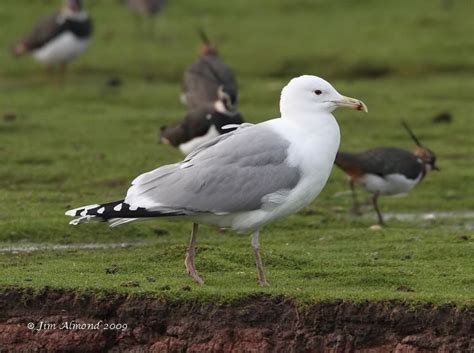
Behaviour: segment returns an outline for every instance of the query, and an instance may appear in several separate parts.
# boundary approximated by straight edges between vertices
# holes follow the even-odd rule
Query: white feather
[[[410,179],[401,174],[390,174],[383,177],[373,174],[366,174],[361,178],[358,181],[366,190],[372,193],[378,192],[385,195],[391,195],[409,192],[421,179],[422,173],[415,179]]]
[[[85,211],[101,206],[98,204],[95,204],[91,205],[83,206],[81,207],[69,210],[65,212],[65,215],[70,216],[76,216],[77,211],[82,210],[82,209],[87,210]]]
[[[193,139],[185,143],[179,144],[179,148],[183,154],[187,155],[191,152],[197,147],[203,143],[208,141],[220,135],[218,131],[214,125],[211,125],[211,126],[205,135],[200,136]]]
[[[138,219],[136,218],[116,218],[114,219],[110,219],[109,221],[110,225],[109,225],[111,228],[124,224],[132,222]]]
[[[41,63],[48,65],[64,63],[71,61],[81,54],[88,47],[90,40],[89,38],[79,38],[70,32],[64,32],[32,53],[34,58]]]

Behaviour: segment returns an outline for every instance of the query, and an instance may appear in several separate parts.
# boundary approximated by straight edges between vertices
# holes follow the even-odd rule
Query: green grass
[[[202,289],[193,285],[183,270],[183,260],[190,226],[170,221],[140,222],[111,230],[103,225],[69,227],[63,212],[70,207],[121,198],[135,175],[181,158],[179,152],[157,144],[158,127],[185,115],[178,99],[182,71],[195,57],[198,39],[194,29],[201,24],[217,42],[226,61],[235,68],[241,87],[241,109],[248,121],[259,122],[278,115],[279,90],[293,76],[308,73],[327,77],[341,93],[362,99],[370,106],[368,115],[343,110],[335,112],[342,131],[342,149],[361,150],[377,146],[397,146],[410,149],[414,146],[398,123],[405,118],[426,145],[437,153],[442,171],[428,176],[408,197],[380,199],[383,211],[402,212],[462,211],[474,209],[474,126],[472,118],[474,85],[473,4],[470,0],[458,0],[450,11],[442,10],[438,1],[289,1],[172,1],[157,23],[154,38],[142,38],[132,18],[116,1],[89,1],[97,32],[90,50],[72,66],[64,85],[59,86],[46,77],[41,68],[31,58],[12,59],[6,50],[0,51],[0,114],[13,111],[18,116],[13,123],[0,119],[0,244],[12,246],[42,243],[108,243],[125,242],[139,244],[128,249],[55,251],[0,255],[0,286],[59,287],[156,293],[160,295],[234,298],[261,290],[255,284],[255,271],[248,236],[231,233],[219,234],[213,228],[203,228],[199,241],[198,269],[208,282]],[[274,294],[285,294],[305,300],[335,299],[407,299],[438,302],[473,303],[474,273],[472,220],[460,219],[412,222],[390,221],[390,228],[379,232],[368,230],[376,216],[359,219],[349,216],[350,197],[334,195],[348,189],[343,174],[335,169],[323,193],[304,211],[263,229],[262,242],[271,287],[263,291]],[[7,46],[31,27],[31,19],[48,12],[55,2],[6,0],[0,8],[0,42]],[[452,124],[432,124],[431,117],[442,111],[449,111],[454,119]],[[105,84],[112,77],[119,77],[124,85],[112,89]],[[139,287],[122,287],[129,281],[138,281]],[[106,269],[116,265],[117,273],[107,274]],[[413,288],[413,292],[398,291],[402,286]],[[191,284],[192,292],[181,289]]]
[[[141,293],[145,292],[172,298],[194,297],[230,300],[254,293],[284,294],[300,300],[320,300],[349,299],[353,301],[399,299],[440,303],[472,304],[473,271],[472,266],[472,240],[467,241],[461,237],[462,232],[431,229],[420,230],[406,229],[391,229],[378,232],[369,232],[363,228],[342,228],[322,229],[306,227],[308,220],[302,217],[293,221],[291,229],[277,225],[268,228],[263,243],[263,254],[271,287],[263,289],[257,287],[254,261],[247,236],[237,235],[231,233],[221,234],[207,227],[202,235],[196,265],[206,282],[205,286],[199,287],[192,284],[183,267],[183,258],[186,248],[187,235],[180,233],[162,236],[149,244],[126,249],[84,251],[78,250],[52,252],[48,251],[4,256],[0,259],[0,270],[9,274],[0,278],[1,287],[18,286],[73,288]]]

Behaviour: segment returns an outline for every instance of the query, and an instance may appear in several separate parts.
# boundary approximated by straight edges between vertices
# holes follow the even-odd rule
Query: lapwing
[[[198,146],[220,135],[232,131],[244,122],[242,115],[235,111],[229,111],[221,101],[217,100],[214,104],[207,104],[188,112],[182,122],[173,125],[161,127],[161,135],[160,139],[161,143],[168,144],[180,149],[183,154],[187,155],[191,152]]]
[[[137,15],[137,22],[138,36],[150,39],[154,39],[155,35],[155,31],[156,17],[161,13],[167,2],[167,0],[125,0],[128,7],[130,11]]]
[[[218,54],[216,46],[211,43],[203,30],[198,30],[202,41],[199,53],[199,58],[185,71],[182,84],[182,88],[181,101],[191,110],[198,108],[208,103],[212,103],[218,100],[222,101],[226,105],[226,109],[230,111],[237,111],[238,92],[238,85],[234,74],[231,68],[225,64]]]
[[[45,18],[39,22],[30,34],[13,46],[13,54],[19,55],[30,53],[39,62],[49,67],[59,66],[63,72],[66,65],[84,52],[89,45],[92,33],[92,23],[90,18],[84,9],[82,0],[65,0],[60,10],[54,14]]]
[[[149,16],[149,17],[157,15],[163,8],[166,4],[166,0],[127,0],[127,4],[130,10],[142,16]]]
[[[353,200],[353,212],[359,213],[359,205],[355,191],[355,184],[361,185],[364,189],[373,194],[372,199],[373,206],[377,214],[379,225],[384,225],[384,221],[378,205],[378,198],[382,195],[394,195],[403,193],[407,193],[416,185],[423,180],[427,173],[433,170],[439,170],[436,164],[436,156],[434,152],[422,145],[417,137],[405,122],[401,123],[415,143],[416,147],[413,153],[396,147],[384,147],[371,149],[361,153],[338,152],[336,157],[335,164],[345,172],[349,178],[349,183]]]

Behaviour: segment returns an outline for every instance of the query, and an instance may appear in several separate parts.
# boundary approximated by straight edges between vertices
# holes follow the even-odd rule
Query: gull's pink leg
[[[259,234],[259,230],[257,230],[252,234],[252,238],[251,242],[254,253],[256,260],[258,283],[261,286],[267,286],[269,285],[266,279],[264,269],[263,263],[260,254]]]
[[[191,238],[188,249],[186,254],[185,263],[186,269],[188,273],[197,283],[201,285],[204,284],[204,283],[203,279],[199,276],[195,268],[194,261],[196,246],[198,228],[198,224],[197,223],[193,223]]]

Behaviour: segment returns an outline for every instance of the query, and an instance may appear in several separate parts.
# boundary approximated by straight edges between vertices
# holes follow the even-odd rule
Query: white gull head
[[[282,117],[290,117],[294,115],[318,113],[330,113],[340,106],[346,107],[367,112],[367,107],[362,101],[341,95],[332,85],[323,79],[316,76],[304,75],[293,79],[282,89],[280,103],[280,109]]]

